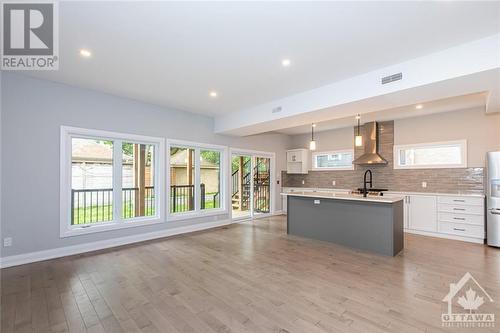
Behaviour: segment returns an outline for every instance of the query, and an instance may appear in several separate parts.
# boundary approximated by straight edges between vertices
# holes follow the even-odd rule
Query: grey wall
[[[2,77],[3,73],[4,72],[0,71],[0,258],[2,257],[3,251],[3,242],[2,221],[2,176],[1,178],[2,172],[2,104],[3,106],[2,99],[1,89],[2,87]],[[0,285],[1,283],[1,273],[0,275]]]
[[[61,239],[59,235],[59,158],[60,126],[64,125],[129,133],[225,145],[233,147],[265,151],[276,152],[276,172],[278,179],[281,171],[286,168],[285,150],[291,145],[287,135],[271,134],[240,138],[217,135],[213,133],[213,118],[168,109],[148,104],[42,80],[34,79],[11,73],[3,73],[1,93],[3,113],[1,126],[2,164],[1,178],[2,182],[2,237],[13,237],[13,247],[4,248],[3,257],[8,256],[114,238],[161,230],[206,221],[200,219],[118,230]],[[280,190],[277,186],[276,209],[281,209]],[[215,218],[228,219],[227,214]],[[215,221],[212,216],[208,221]]]

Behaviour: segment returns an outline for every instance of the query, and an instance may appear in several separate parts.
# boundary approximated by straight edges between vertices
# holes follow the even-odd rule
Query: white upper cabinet
[[[307,174],[309,169],[308,149],[294,149],[287,151],[287,173],[292,174]]]

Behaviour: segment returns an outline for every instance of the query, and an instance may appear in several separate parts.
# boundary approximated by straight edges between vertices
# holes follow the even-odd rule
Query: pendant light
[[[357,125],[357,133],[355,137],[355,145],[356,147],[360,147],[363,146],[363,138],[360,133],[360,114],[358,114],[356,115]]]
[[[309,149],[312,151],[316,150],[316,141],[314,139],[314,129],[316,126],[316,124],[312,124],[311,131],[311,140],[309,145]]]

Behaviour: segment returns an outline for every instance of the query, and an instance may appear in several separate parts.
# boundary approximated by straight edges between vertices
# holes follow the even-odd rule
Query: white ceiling
[[[429,2],[151,2],[66,2],[60,2],[60,71],[23,72],[24,74],[61,82],[187,111],[210,115],[222,115],[317,87],[398,62],[410,59],[500,32],[500,2],[467,2],[451,1]],[[94,54],[88,59],[80,58],[79,48],[87,48]],[[284,58],[291,58],[292,66],[283,69],[280,62]],[[210,90],[216,90],[220,96],[214,100],[207,96]]]
[[[363,114],[361,118],[361,123],[376,121],[386,121],[420,116],[438,113],[449,112],[473,108],[477,108],[483,112],[486,104],[487,93],[471,94],[449,98],[431,101],[419,104],[423,108],[417,109],[415,103],[407,106],[377,111]],[[343,117],[345,118],[334,119],[327,121],[316,123],[315,131],[318,132],[334,129],[356,126],[356,121],[355,117]],[[275,132],[291,135],[310,133],[311,129],[311,124],[304,125],[283,129]]]

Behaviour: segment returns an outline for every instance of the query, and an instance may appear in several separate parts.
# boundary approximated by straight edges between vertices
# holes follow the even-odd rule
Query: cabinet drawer
[[[470,206],[466,205],[446,204],[442,204],[442,203],[438,205],[438,211],[441,212],[445,212],[463,214],[467,214],[484,215],[484,207],[482,206]]]
[[[473,225],[457,223],[439,222],[439,232],[456,235],[467,237],[482,238],[484,239],[484,226]]]
[[[443,196],[439,196],[438,199],[438,203],[456,205],[470,205],[483,206],[484,204],[484,200],[483,198],[471,197],[465,197]]]
[[[480,215],[459,214],[451,213],[444,213],[440,212],[438,216],[439,221],[442,222],[460,223],[485,226],[484,225],[484,216]]]

